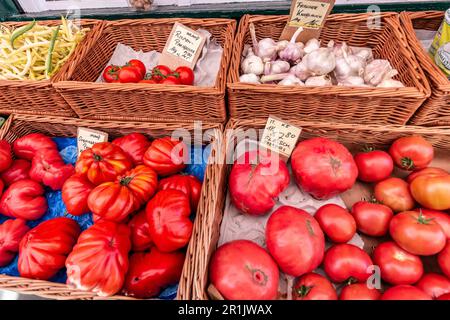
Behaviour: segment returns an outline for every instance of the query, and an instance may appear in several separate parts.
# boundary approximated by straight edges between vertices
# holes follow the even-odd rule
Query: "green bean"
[[[22,35],[30,30],[35,26],[36,22],[36,20],[33,20],[33,22],[15,30],[12,34],[11,37],[11,45],[13,49],[15,49],[14,44],[15,40]]]

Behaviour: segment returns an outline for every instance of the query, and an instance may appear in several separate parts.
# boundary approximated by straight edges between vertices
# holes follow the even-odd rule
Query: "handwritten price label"
[[[260,145],[265,148],[274,151],[287,158],[289,158],[300,136],[301,132],[301,128],[295,126],[274,117],[269,117],[266,124],[261,141]]]
[[[87,149],[92,147],[95,144],[100,142],[104,142],[108,141],[108,133],[87,128],[79,127],[77,130],[77,137],[78,157],[81,153],[81,152]]]

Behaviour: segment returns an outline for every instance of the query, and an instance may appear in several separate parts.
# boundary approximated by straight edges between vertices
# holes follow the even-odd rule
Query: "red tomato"
[[[88,198],[88,207],[92,213],[106,220],[118,222],[122,221],[131,213],[137,210],[153,196],[157,188],[157,175],[154,170],[143,165],[140,165],[126,173],[123,177],[119,177],[116,182],[106,182],[94,188]]]
[[[120,69],[118,73],[118,78],[121,84],[122,83],[138,83],[141,79],[142,81],[143,77],[138,69],[134,67],[129,66],[125,66]]]
[[[292,170],[298,186],[318,199],[328,199],[345,191],[351,188],[355,182],[358,175],[358,170],[352,155],[345,146],[335,141],[324,138],[314,138],[302,141],[298,144],[293,152],[291,159]]]
[[[181,175],[176,175],[163,179],[160,181],[158,190],[162,190],[173,189],[181,191],[185,193],[189,197],[191,205],[192,212],[196,212],[198,204],[200,199],[202,184],[195,176],[190,175],[186,175],[180,174]]]
[[[194,83],[194,73],[192,69],[188,67],[184,66],[181,66],[177,68],[174,73],[175,75],[179,80],[181,84],[186,85],[193,85]]]
[[[393,161],[390,155],[386,152],[379,150],[368,149],[370,150],[366,152],[361,152],[355,155],[354,159],[356,164],[358,168],[359,175],[358,176],[359,180],[366,182],[377,182],[383,180],[387,178],[391,175],[394,166]]]
[[[80,290],[96,292],[99,296],[110,296],[115,294],[122,288],[127,270],[129,265],[128,259],[128,255],[131,245],[129,237],[130,235],[129,229],[126,225],[105,221],[100,221],[81,233],[76,244],[66,260],[67,276],[67,283],[72,286]]]
[[[122,137],[116,138],[112,143],[119,146],[129,157],[132,161],[135,166],[138,165],[143,164],[143,158],[146,151],[151,144],[149,140],[142,134],[138,133],[132,133]]]
[[[19,158],[28,160],[32,160],[36,152],[40,149],[57,149],[56,143],[49,137],[43,134],[39,133],[33,133],[24,136],[14,141],[13,146],[13,150],[15,155]]]
[[[278,267],[270,255],[262,248],[253,242],[246,240],[236,240],[224,244],[218,248],[212,256],[209,268],[209,274],[211,282],[224,297],[229,300],[272,300],[276,299],[278,294],[279,272]]]
[[[146,209],[147,218],[149,225],[150,234],[153,241],[158,249],[163,252],[168,252],[177,250],[186,246],[189,242],[192,233],[193,225],[189,217],[191,212],[189,198],[182,192],[178,190],[161,190],[148,203]]]
[[[15,182],[20,180],[29,179],[29,171],[31,167],[31,163],[29,161],[21,159],[18,159],[13,161],[11,166],[6,170],[1,173],[1,178],[5,184],[7,186],[8,186]]]
[[[91,192],[95,187],[86,177],[79,175],[74,175],[66,180],[62,188],[62,198],[65,205],[68,213],[75,216],[78,216],[89,212],[89,208],[87,203],[88,197]]]
[[[333,204],[328,204],[319,208],[314,217],[318,222],[320,226],[324,232],[328,237],[332,241],[336,243],[345,243],[349,241],[354,235],[356,231],[356,224],[355,220],[349,212],[345,209],[340,206]]]
[[[390,221],[394,215],[392,211],[389,207],[382,204],[374,203],[363,201],[359,201],[353,205],[352,210],[352,214],[356,222],[358,230],[367,235],[376,237],[383,236],[388,232]]]
[[[285,206],[281,206],[272,214],[267,222],[266,229],[266,241],[268,250],[279,266],[284,273],[294,276],[299,276],[312,271],[319,266],[323,258],[325,243],[324,235],[317,221],[305,211],[293,207]]]
[[[47,201],[44,195],[44,189],[39,183],[32,180],[21,180],[12,184],[3,194],[0,201],[0,213],[1,213],[9,217],[21,218],[27,220],[35,220],[41,218],[47,210]]]
[[[436,300],[450,300],[450,293],[449,293],[442,295],[437,298]]]
[[[450,239],[450,218],[449,214],[440,211],[421,208],[417,209],[414,209],[414,211],[421,212],[425,218],[426,219],[432,219],[440,225],[446,235],[447,239]]]
[[[101,142],[93,145],[92,147],[85,150],[81,153],[77,161],[75,168],[77,174],[86,175],[89,181],[96,185],[98,185],[104,182],[114,181],[119,176],[131,169],[132,163],[128,157],[122,149],[116,145],[108,142]]]
[[[5,140],[0,140],[0,172],[2,172],[8,169],[11,165],[13,161],[12,159],[11,148],[10,144]]]
[[[181,276],[185,257],[184,253],[178,251],[169,253],[160,252],[157,248],[153,247],[149,252],[140,252],[132,254],[130,258],[130,266],[125,281],[123,290],[126,295],[144,299],[158,296],[163,289],[167,286],[177,284]]]
[[[417,288],[410,285],[399,285],[390,288],[385,291],[382,296],[380,300],[432,300],[432,298],[424,292]]]
[[[26,225],[26,221],[22,219],[10,219],[0,224],[0,267],[8,265],[14,258],[16,254],[19,250],[19,244],[24,235],[28,232],[30,228]]]
[[[450,175],[438,176],[423,175],[414,179],[411,183],[410,187],[411,193],[415,200],[423,206],[430,209],[439,210],[445,210],[450,209],[450,197],[448,196],[450,193]]]
[[[177,173],[185,168],[185,164],[187,155],[186,145],[181,141],[175,140],[169,137],[165,137],[154,140],[144,155],[144,164],[155,170],[158,175],[165,176],[171,175]]]
[[[102,76],[105,82],[110,83],[118,80],[118,74],[121,68],[119,66],[113,65],[108,65],[104,70],[102,74]]]
[[[376,184],[374,192],[375,192],[375,198],[381,203],[389,207],[396,212],[407,211],[413,209],[415,204],[414,200],[409,190],[409,186],[405,181],[399,178],[392,177],[382,181]]]
[[[435,167],[429,167],[414,171],[408,175],[407,179],[406,179],[408,183],[410,183],[416,178],[420,176],[444,176],[448,175],[448,172],[443,169]]]
[[[439,274],[433,273],[428,273],[423,276],[416,285],[416,287],[423,291],[434,299],[450,292],[450,280],[443,276]]]
[[[365,251],[351,244],[336,244],[326,251],[323,263],[325,272],[333,282],[339,282],[352,281],[363,282],[367,280],[371,274],[368,268],[373,265],[371,258]]]
[[[434,150],[432,145],[421,136],[410,136],[408,137],[403,137],[396,140],[390,147],[389,152],[397,166],[403,169],[407,170],[411,170],[425,168],[430,164],[434,157]]]
[[[75,170],[71,164],[65,164],[57,149],[39,149],[36,153],[33,159],[29,174],[31,179],[40,182],[54,190],[60,190],[67,179],[74,174]]]
[[[18,265],[18,270],[21,276],[34,279],[47,280],[54,276],[58,271],[64,267],[67,255],[71,252],[75,244],[80,233],[80,228],[75,220],[63,217],[59,217],[42,222],[36,227],[27,233],[23,238],[20,243]]]
[[[179,85],[181,84],[179,79],[176,77],[171,75],[161,81],[160,83],[162,84],[171,85]]]
[[[160,83],[153,79],[144,79],[138,82],[141,83],[154,84],[158,84]]]
[[[369,288],[366,283],[356,283],[350,284],[345,286],[341,291],[339,298],[341,300],[379,300],[382,294],[375,288]]]
[[[413,254],[426,256],[436,254],[442,250],[446,243],[446,236],[440,225],[432,219],[427,219],[419,212],[411,211],[407,211],[398,214],[391,220],[390,227],[390,234],[396,243],[405,250]]]
[[[443,273],[449,278],[450,278],[450,241],[448,241],[446,245],[442,251],[438,254],[437,260],[440,268]]]
[[[134,216],[133,217],[128,224],[131,232],[131,242],[133,251],[143,251],[148,249],[152,246],[153,242],[150,235],[149,223],[148,222],[145,209]]]
[[[274,156],[256,151],[251,152],[247,152],[237,159],[232,168],[229,179],[229,188],[232,202],[239,211],[246,214],[255,215],[261,215],[265,214],[272,209],[276,202],[276,199],[282,191],[286,189],[289,184],[289,172],[286,165],[278,156]]]
[[[328,279],[321,275],[314,273],[307,273],[300,277],[295,283],[293,289],[293,300],[337,300],[337,295],[336,291],[331,283]]]
[[[159,83],[171,74],[171,72],[172,72],[170,68],[164,65],[158,65],[152,69],[151,75],[152,79],[153,79]]]
[[[424,271],[422,262],[420,258],[402,249],[393,242],[384,242],[386,243],[379,244],[374,251],[373,258],[374,263],[379,266],[382,279],[387,282],[394,285],[413,284],[419,280],[422,276]]]
[[[130,66],[136,68],[139,72],[143,79],[146,74],[146,68],[143,62],[137,59],[133,59],[127,62],[126,66]]]

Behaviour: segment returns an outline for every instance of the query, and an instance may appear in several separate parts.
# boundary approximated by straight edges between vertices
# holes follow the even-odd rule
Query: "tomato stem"
[[[374,147],[367,144],[366,143],[362,149],[362,152],[366,153],[374,151]]]
[[[411,158],[405,157],[401,159],[401,164],[403,168],[407,170],[411,170],[414,169],[414,162]]]
[[[296,293],[301,297],[306,297],[313,287],[314,286],[310,286],[302,285],[298,288],[297,287]]]

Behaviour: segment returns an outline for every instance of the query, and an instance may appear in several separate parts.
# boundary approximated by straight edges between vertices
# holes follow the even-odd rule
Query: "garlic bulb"
[[[278,40],[277,46],[278,52],[279,52],[285,49],[290,42],[291,41],[285,40],[280,40],[279,42]]]
[[[304,49],[305,54],[311,53],[312,52],[320,48],[320,43],[318,39],[314,38],[308,40],[305,45],[303,51]]]
[[[305,83],[306,86],[328,86],[332,85],[332,83],[330,77],[326,75],[322,75],[320,76],[316,76],[308,78]]]
[[[392,79],[386,79],[381,82],[381,83],[377,85],[377,87],[382,88],[396,88],[405,87],[402,82]]]
[[[359,76],[363,75],[366,64],[365,60],[358,56],[352,54],[348,55],[349,50],[344,42],[340,48],[340,56],[336,60],[336,66],[334,71],[335,75],[339,82],[351,76]]]
[[[275,74],[285,73],[289,71],[290,69],[290,65],[288,62],[281,60],[277,60],[275,61],[266,63],[265,68],[264,74],[266,75]]]
[[[367,63],[372,61],[373,60],[373,56],[372,49],[363,47],[353,47],[352,49],[352,53],[357,56],[363,59]]]
[[[338,85],[341,86],[368,86],[364,83],[364,79],[362,77],[358,76],[348,76],[348,77],[339,81]]]
[[[303,43],[296,43],[297,38],[304,29],[301,27],[296,30],[296,31],[291,38],[290,42],[287,45],[283,50],[279,52],[279,58],[282,60],[288,61],[293,63],[297,63],[304,55],[304,49],[303,51],[304,46]]]
[[[307,67],[303,61],[301,61],[301,62],[291,68],[289,72],[294,75],[302,81],[304,81],[309,77],[311,76],[311,72],[309,71]]]
[[[264,71],[264,65],[262,59],[254,54],[252,48],[248,49],[247,57],[242,61],[241,66],[242,72],[245,74],[250,74],[261,75]]]
[[[364,79],[366,83],[376,87],[379,84],[384,80],[390,79],[398,73],[397,70],[393,69],[388,61],[383,59],[375,59],[366,66],[364,73]]]
[[[334,70],[336,65],[336,61],[335,57],[331,48],[320,48],[305,55],[302,61],[305,65],[308,71],[314,76],[326,75]]]
[[[277,84],[286,86],[293,85],[297,85],[304,86],[304,83],[294,75],[293,74],[289,74],[281,81]]]
[[[278,50],[277,44],[273,39],[269,38],[265,38],[259,41],[260,42],[257,41],[255,27],[253,23],[251,23],[250,26],[250,30],[254,51],[254,53],[264,61],[262,62],[266,62],[274,60],[276,58]]]
[[[248,73],[250,74],[244,74],[240,76],[239,81],[243,83],[258,84],[260,83],[259,78],[258,76],[252,73]]]
[[[348,55],[352,54],[351,48],[347,46],[346,42],[342,42],[341,44],[336,44],[338,45],[333,46],[333,52],[336,58],[340,58],[344,56],[344,52],[345,53]]]

